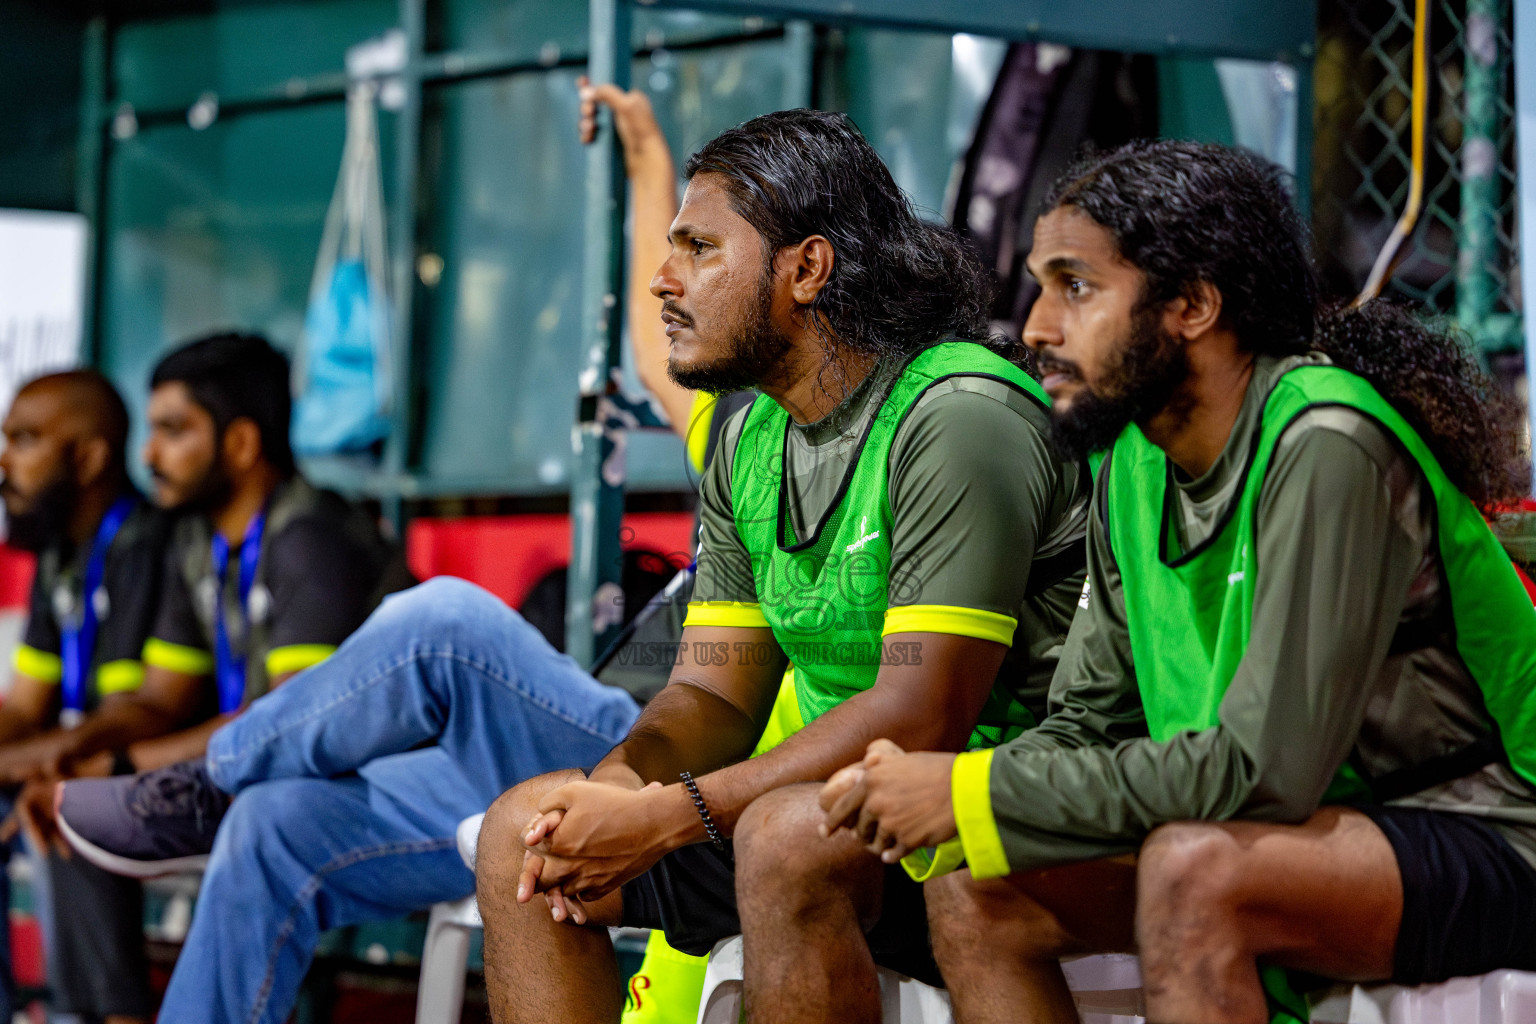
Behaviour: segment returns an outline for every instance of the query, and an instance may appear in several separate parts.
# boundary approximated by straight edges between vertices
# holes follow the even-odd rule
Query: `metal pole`
[[[1468,0],[1465,31],[1464,126],[1460,156],[1461,174],[1456,313],[1459,324],[1486,350],[1492,340],[1489,329],[1498,289],[1490,271],[1497,257],[1497,216],[1499,197],[1498,103],[1502,65],[1498,31],[1503,5],[1501,0]]]
[[[393,385],[391,425],[384,452],[386,479],[398,482],[407,470],[412,431],[411,416],[412,373],[415,364],[413,338],[417,211],[422,107],[421,75],[425,30],[425,0],[399,0],[400,27],[406,38],[406,62],[399,75],[404,98],[396,120],[394,193],[389,234],[393,243],[392,275],[393,293]],[[382,510],[398,532],[404,529],[403,501],[398,488],[391,486],[381,500]]]
[[[813,69],[815,45],[814,27],[810,22],[802,20],[791,20],[784,25],[785,68],[781,103],[782,109],[794,109],[810,107],[813,101]]]
[[[107,19],[99,14],[87,23],[83,38],[81,94],[77,140],[76,204],[87,223],[80,360],[83,365],[99,366],[102,354],[99,334],[101,285],[102,249],[106,159],[105,119],[104,114],[107,92],[109,51]]]
[[[603,400],[613,389],[613,375],[621,361],[622,294],[624,274],[625,181],[620,148],[608,112],[600,110],[598,135],[587,151],[583,286],[582,354],[577,421],[573,429],[573,461],[570,498],[572,541],[566,609],[566,652],[580,665],[589,666],[618,630],[622,609],[620,533],[623,509],[623,451],[604,428]],[[630,75],[630,6],[628,0],[590,0],[589,57],[588,76],[594,84],[611,83],[627,89]]]
[[[1530,450],[1536,465],[1536,13],[1527,5],[1517,4],[1514,15],[1519,191],[1520,250],[1525,271],[1521,275],[1523,296],[1526,380]]]

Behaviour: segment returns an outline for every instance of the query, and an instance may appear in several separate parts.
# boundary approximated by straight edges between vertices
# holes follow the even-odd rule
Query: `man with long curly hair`
[[[874,987],[876,961],[933,980],[919,887],[848,842],[839,846],[816,838],[816,785],[887,732],[945,751],[992,745],[1033,724],[1080,589],[1089,474],[1083,464],[1050,451],[1048,400],[1022,369],[985,347],[987,279],[953,232],[919,220],[872,148],[845,116],[801,109],[762,116],[718,136],[686,163],[687,194],[670,231],[670,254],[652,281],[670,337],[669,373],[682,386],[719,392],[755,386],[762,395],[727,424],[702,485],[698,579],[671,682],[648,706],[622,743],[592,769],[536,777],[504,794],[487,816],[479,844],[477,891],[486,927],[486,976],[495,1018],[504,1023],[618,1020],[620,985],[605,925],[663,927],[672,946],[695,954],[740,931],[746,938],[746,993],[760,1019],[835,1016]],[[767,898],[791,900],[802,919],[846,937],[810,968],[765,910]],[[787,660],[792,662],[801,730],[752,759]],[[799,839],[754,841],[792,820]]]
[[[829,830],[850,829],[887,860],[958,837],[968,867],[926,884],[935,953],[963,1022],[1077,1020],[1057,959],[1074,952],[1139,949],[1150,1021],[1215,1023],[1269,1021],[1266,998],[1293,995],[1268,968],[1289,968],[1337,979],[1419,983],[1536,963],[1536,613],[1482,515],[1527,486],[1515,432],[1519,419],[1457,342],[1381,301],[1356,310],[1319,305],[1306,235],[1278,170],[1230,148],[1159,141],[1091,157],[1065,174],[1045,204],[1028,264],[1044,288],[1024,331],[1052,396],[1055,439],[1069,453],[1108,449],[1091,512],[1088,579],[1041,726],[992,752],[907,754],[884,742],[828,784],[821,797]]]

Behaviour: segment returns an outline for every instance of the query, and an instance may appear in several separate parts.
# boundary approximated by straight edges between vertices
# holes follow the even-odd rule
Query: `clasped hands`
[[[659,781],[644,785],[631,773],[570,782],[550,790],[540,799],[539,812],[522,834],[525,852],[517,889],[517,901],[522,904],[543,893],[555,921],[587,924],[587,905],[617,890],[621,885],[649,869],[663,855],[680,845],[668,823],[676,817],[676,800]]]
[[[525,852],[516,892],[519,904],[543,894],[556,921],[584,925],[589,917],[586,905],[617,890],[621,885],[645,872],[667,853],[693,840],[696,813],[679,786],[665,787],[658,781],[645,785],[632,772],[622,771],[560,785],[542,796],[537,814],[522,834]],[[818,800],[826,816],[819,830],[825,838],[846,827],[884,863],[894,863],[918,848],[939,845],[958,834],[949,788],[955,754],[923,752],[907,753],[887,739],[871,742],[862,761],[837,771],[823,787]]]
[[[818,829],[823,837],[830,837],[840,829],[847,829],[873,854],[891,865],[915,850],[937,845],[955,837],[957,830],[951,795],[951,774],[956,755],[951,753],[907,752],[887,739],[871,742],[862,761],[837,771],[822,788],[818,802],[826,817]]]

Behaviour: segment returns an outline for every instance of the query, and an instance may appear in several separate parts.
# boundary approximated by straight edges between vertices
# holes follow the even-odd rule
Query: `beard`
[[[233,484],[229,474],[216,458],[208,467],[202,477],[189,485],[182,499],[166,507],[172,510],[185,510],[211,514],[228,502],[233,490]],[[167,480],[161,474],[152,469],[151,474],[158,482]]]
[[[773,379],[791,345],[789,336],[774,325],[771,317],[772,295],[771,262],[767,271],[760,281],[754,302],[742,315],[729,334],[726,353],[711,360],[685,366],[670,357],[667,364],[668,377],[684,389],[703,391],[717,396],[753,388]],[[677,316],[683,315],[670,301],[663,308]]]
[[[7,542],[10,546],[31,552],[40,552],[65,535],[78,495],[78,489],[74,479],[69,473],[61,471],[56,477],[41,488],[24,509],[12,511],[10,502],[19,496],[9,482],[0,485],[0,493],[6,497],[8,523]]]
[[[1095,387],[1084,385],[1065,410],[1053,413],[1051,441],[1058,453],[1067,460],[1079,462],[1095,452],[1107,450],[1130,423],[1143,421],[1166,408],[1188,373],[1187,355],[1175,336],[1161,327],[1159,310],[1148,308],[1134,312],[1125,341],[1117,347],[1120,355]],[[1047,352],[1039,357],[1042,372],[1065,372],[1077,375],[1075,367],[1053,360]]]

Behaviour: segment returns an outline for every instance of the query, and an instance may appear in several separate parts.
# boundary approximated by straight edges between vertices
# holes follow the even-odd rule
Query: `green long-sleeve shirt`
[[[1119,572],[1106,536],[1100,486],[1088,536],[1088,582],[1051,687],[1048,720],[1009,745],[960,757],[952,783],[961,839],[973,873],[991,875],[1133,851],[1150,830],[1166,821],[1239,818],[1296,823],[1314,812],[1339,766],[1349,758],[1375,779],[1460,749],[1492,731],[1478,688],[1461,663],[1447,626],[1430,491],[1417,466],[1376,422],[1348,408],[1309,410],[1282,437],[1259,496],[1251,641],[1220,706],[1218,726],[1156,742],[1148,738],[1137,685]],[[1225,451],[1201,479],[1177,479],[1177,545],[1186,550],[1208,535],[1238,492],[1264,401],[1280,373],[1315,356],[1259,360]],[[1487,815],[1522,854],[1536,864],[1536,794],[1501,764],[1393,802]]]

